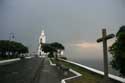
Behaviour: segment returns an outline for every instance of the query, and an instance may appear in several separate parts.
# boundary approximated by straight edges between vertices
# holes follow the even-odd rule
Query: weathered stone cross
[[[106,29],[102,29],[102,38],[97,39],[98,44],[99,42],[103,42],[103,51],[104,65],[104,75],[107,80],[108,78],[108,58],[107,45],[107,40],[113,38],[114,36],[114,34],[111,34],[107,35],[106,30]]]

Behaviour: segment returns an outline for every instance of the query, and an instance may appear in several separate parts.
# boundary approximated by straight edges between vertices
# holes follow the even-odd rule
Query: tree
[[[114,44],[110,47],[109,52],[112,54],[113,58],[111,62],[112,67],[117,70],[119,71],[122,76],[125,76],[125,26],[121,26],[119,30],[116,35],[116,39],[115,43],[112,43]]]
[[[28,53],[28,48],[22,44],[18,42],[6,40],[0,40],[0,53],[1,57],[17,57],[19,54],[24,53]]]
[[[46,44],[48,43],[44,44],[43,44],[41,48],[42,48],[42,52],[43,51],[46,53],[51,52],[52,50],[52,52],[57,50],[55,49],[50,45],[52,44]]]
[[[55,42],[53,43],[48,44],[46,43],[47,44],[42,44],[41,49],[42,47],[42,51],[46,52],[44,53],[49,53],[48,57],[49,56],[50,57],[54,57],[54,52],[55,54],[56,60],[58,58],[57,54],[58,50],[64,50],[64,46],[61,44],[57,42]]]
[[[51,46],[55,48],[56,49],[64,50],[64,46],[61,44],[57,42],[53,42],[55,43],[51,43]]]
[[[45,43],[46,44],[42,44],[41,49],[43,51],[46,53],[50,53],[48,55],[48,57],[54,57],[53,53],[57,51],[57,50],[52,47],[51,44]]]
[[[62,44],[57,42],[53,42],[52,44],[51,42],[51,46],[57,50],[55,54],[56,60],[58,57],[57,53],[58,53],[65,49],[63,45]]]

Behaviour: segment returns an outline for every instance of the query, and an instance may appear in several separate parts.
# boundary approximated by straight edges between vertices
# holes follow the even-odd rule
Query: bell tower
[[[46,38],[44,30],[43,31],[42,29],[41,34],[39,38],[39,44],[38,51],[38,55],[40,55],[40,56],[44,54],[46,54],[42,51],[41,46],[42,44],[46,43]]]
[[[46,41],[46,37],[43,29],[41,32],[41,34],[39,40],[39,44],[45,43]]]

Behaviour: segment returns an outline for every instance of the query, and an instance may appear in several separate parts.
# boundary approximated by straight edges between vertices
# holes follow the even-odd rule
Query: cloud
[[[100,44],[99,44],[95,42],[84,42],[80,43],[75,43],[70,45],[75,46],[82,48],[100,48]]]
[[[80,41],[82,42],[75,42],[69,45],[71,46],[75,46],[80,48],[91,49],[100,49],[104,47],[102,47],[103,45],[101,41],[100,43],[94,42],[86,42]],[[108,40],[107,43],[107,47],[110,47],[115,41],[115,39],[110,39],[112,40]]]

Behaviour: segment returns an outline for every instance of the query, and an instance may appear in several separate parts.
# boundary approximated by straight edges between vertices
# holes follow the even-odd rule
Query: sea
[[[63,54],[67,57],[68,57],[69,60],[76,62],[89,67],[102,71],[104,71],[103,56],[103,50],[102,52],[103,49],[101,47],[103,46],[100,46],[100,48],[93,48],[94,47],[91,48],[87,47],[89,48],[83,47],[81,47],[73,45],[70,45],[65,48],[68,50],[65,50],[65,54]],[[121,74],[113,68],[112,68],[111,64],[112,58],[112,56],[109,52],[108,55],[108,63],[109,73],[115,75],[119,76]]]

